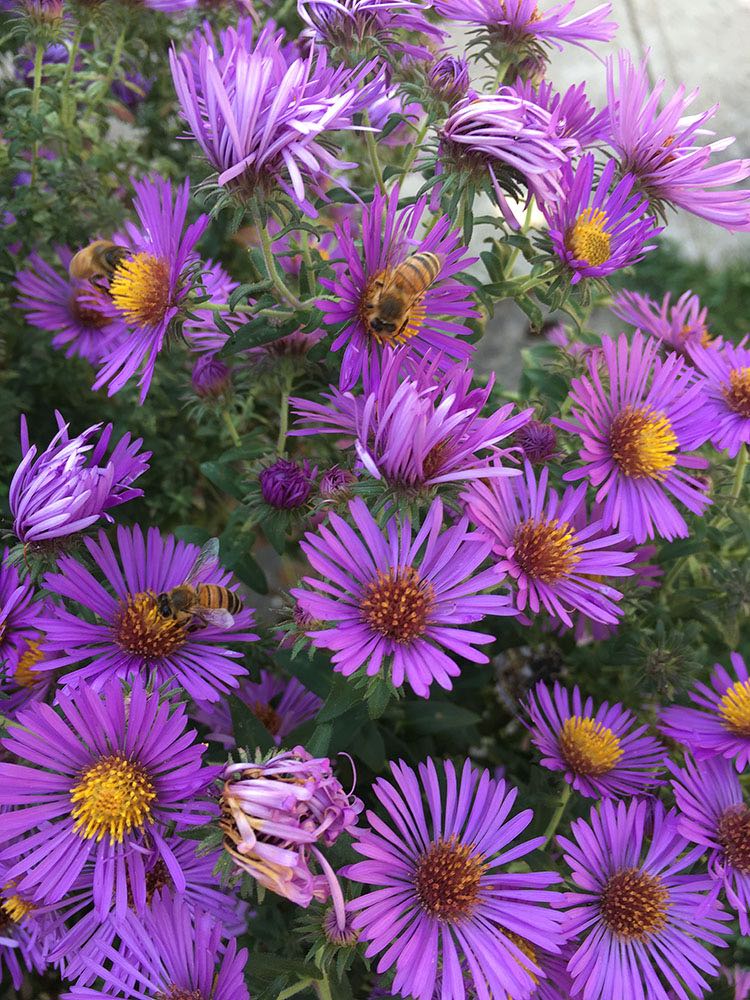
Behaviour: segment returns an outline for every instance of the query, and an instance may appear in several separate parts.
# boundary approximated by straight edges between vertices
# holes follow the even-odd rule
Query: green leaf
[[[340,675],[335,675],[330,691],[325,703],[318,714],[317,719],[320,723],[327,722],[341,715],[354,706],[362,703],[362,692],[355,687],[355,685]]]
[[[239,480],[237,472],[226,463],[216,461],[201,462],[200,471],[207,479],[224,492],[238,500],[243,500],[245,491]]]
[[[307,745],[308,751],[314,756],[323,756],[327,754],[330,744],[333,731],[333,727],[332,723],[326,723],[317,726]]]
[[[275,745],[272,735],[252,712],[247,705],[234,695],[229,698],[229,705],[235,739],[238,746],[246,748],[252,752],[257,747],[264,752],[269,750]]]
[[[428,702],[408,702],[407,717],[411,726],[420,733],[430,734],[451,729],[466,728],[476,725],[480,721],[480,716],[469,710],[451,702],[436,701],[432,699]]]

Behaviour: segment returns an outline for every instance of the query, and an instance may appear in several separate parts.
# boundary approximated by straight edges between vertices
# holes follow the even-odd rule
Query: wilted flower
[[[708,948],[722,945],[729,917],[716,900],[710,876],[690,873],[704,849],[687,850],[689,842],[679,833],[675,810],[667,812],[659,800],[615,803],[608,799],[592,809],[589,820],[577,819],[571,823],[572,839],[558,836],[575,890],[563,896],[569,907],[562,930],[576,941],[567,968],[573,980],[571,995],[587,1000],[608,1000],[616,996],[648,996],[649,1000],[671,1000],[670,986],[680,995],[704,996],[709,987],[702,974],[717,974],[720,964]]]
[[[393,516],[382,529],[361,499],[356,498],[348,505],[356,530],[334,512],[316,533],[308,532],[301,546],[319,577],[303,577],[309,589],[291,590],[301,609],[315,619],[307,634],[315,646],[332,650],[334,669],[348,677],[363,668],[369,677],[386,670],[395,687],[406,683],[419,695],[427,698],[432,681],[449,690],[461,670],[453,657],[457,655],[474,662],[486,663],[488,658],[473,647],[493,641],[489,634],[467,629],[467,625],[481,620],[487,615],[512,615],[506,595],[481,593],[500,584],[502,577],[495,569],[476,572],[489,554],[490,544],[469,530],[466,517],[443,530],[443,504],[436,498],[419,528]]]
[[[595,160],[593,154],[586,154],[574,170],[569,163],[564,165],[561,176],[561,193],[541,202],[540,208],[547,221],[553,251],[571,273],[571,283],[576,284],[583,278],[602,278],[641,259],[645,253],[656,246],[647,242],[661,231],[650,214],[648,201],[633,192],[635,177],[629,174],[615,182],[616,161],[608,160],[596,185],[594,179]]]
[[[555,429],[550,425],[533,419],[528,422],[515,433],[513,440],[514,445],[520,448],[524,456],[532,465],[544,463],[557,454],[557,435]]]
[[[696,145],[696,138],[708,132],[705,127],[717,110],[717,106],[696,115],[683,115],[697,95],[697,89],[687,95],[681,85],[670,100],[664,100],[665,80],[660,79],[652,91],[645,58],[638,66],[634,64],[628,52],[622,51],[608,60],[607,85],[607,101],[610,113],[610,142],[620,159],[622,170],[635,175],[640,190],[654,203],[661,203],[683,209],[731,231],[750,229],[750,190],[712,190],[736,184],[750,176],[750,160],[733,160],[718,164],[710,162],[713,154],[724,150],[734,139],[722,139],[703,145]]]
[[[596,798],[637,795],[662,782],[659,777],[667,760],[667,752],[660,742],[647,734],[647,725],[636,726],[636,717],[619,703],[603,702],[595,711],[593,699],[583,700],[577,686],[570,692],[555,681],[552,691],[540,681],[529,694],[525,706],[532,741],[542,755],[541,765],[551,770],[564,772],[566,781],[580,794]]]
[[[666,348],[684,353],[691,344],[709,345],[711,339],[707,327],[707,307],[702,307],[698,297],[688,290],[681,295],[673,305],[671,293],[666,293],[660,303],[645,295],[630,291],[623,291],[614,296],[611,309],[618,318],[663,342]]]
[[[469,66],[466,59],[449,55],[444,55],[437,59],[430,65],[427,76],[432,93],[439,99],[448,103],[453,104],[465,97],[469,89],[470,83]]]
[[[21,443],[22,459],[11,481],[9,499],[15,536],[25,544],[38,544],[70,536],[89,527],[101,519],[113,521],[107,510],[143,495],[143,491],[130,485],[148,469],[151,452],[138,452],[143,440],[131,441],[129,432],[123,436],[106,459],[106,454],[112,433],[112,424],[108,424],[95,439],[103,425],[96,424],[71,439],[68,434],[69,424],[56,412],[58,432],[41,455],[36,445],[30,445],[25,415],[21,419]]]
[[[215,399],[224,396],[231,385],[232,378],[230,368],[222,361],[214,355],[206,354],[196,359],[191,376],[191,383],[196,395],[202,398]]]
[[[705,418],[711,429],[710,441],[718,450],[725,449],[730,458],[735,458],[743,447],[750,443],[750,351],[743,342],[740,346],[727,343],[717,346],[711,345],[704,347],[697,343],[689,344],[686,349],[691,362],[706,379],[703,383]]]
[[[703,387],[691,368],[674,353],[662,361],[658,356],[658,343],[637,333],[630,344],[624,333],[616,340],[604,336],[600,353],[588,359],[588,375],[571,381],[572,420],[554,419],[556,425],[582,438],[580,456],[584,465],[565,474],[565,480],[588,479],[596,490],[605,529],[615,526],[639,543],[656,535],[669,539],[688,536],[688,527],[669,495],[700,516],[710,502],[705,484],[682,470],[706,469],[708,461],[691,453],[706,441],[712,431],[705,416]],[[607,381],[602,379],[599,357],[603,357]]]
[[[262,497],[266,504],[277,509],[292,510],[303,506],[309,498],[312,491],[316,470],[311,469],[309,461],[305,460],[301,463],[281,458],[260,471],[258,478]]]
[[[395,964],[394,994],[419,1000],[434,1000],[434,996],[466,998],[463,959],[468,966],[468,984],[480,997],[528,996],[542,973],[536,950],[558,951],[562,940],[559,914],[552,907],[560,896],[548,888],[560,879],[553,871],[508,871],[509,864],[532,853],[545,838],[517,841],[534,817],[530,809],[509,818],[517,797],[517,790],[477,769],[467,759],[459,776],[450,760],[442,764],[443,780],[431,758],[419,765],[418,773],[403,762],[390,762],[393,782],[378,777],[372,788],[387,818],[368,812],[371,828],[356,831],[353,849],[365,859],[347,867],[346,876],[373,888],[348,903],[355,915],[353,925],[367,945],[366,956],[382,955],[375,968],[379,976]],[[436,978],[442,969],[442,993],[435,994]]]

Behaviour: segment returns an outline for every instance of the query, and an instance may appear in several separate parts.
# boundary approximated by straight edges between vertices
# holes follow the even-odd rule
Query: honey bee
[[[132,252],[129,248],[118,245],[108,240],[97,240],[77,252],[70,261],[69,268],[69,275],[76,280],[89,280],[100,288],[97,278],[111,279],[117,268]]]
[[[201,571],[213,569],[218,564],[219,543],[217,538],[211,538],[202,548],[184,583],[158,595],[156,599],[158,612],[165,618],[172,619],[182,624],[186,624],[197,621],[204,624],[210,624],[225,629],[230,628],[234,622],[234,617],[243,607],[240,597],[232,591],[220,585],[194,582]]]
[[[414,253],[393,269],[385,269],[371,284],[372,294],[370,300],[364,303],[363,308],[368,326],[377,339],[388,343],[400,342],[403,333],[411,317],[411,310],[439,274],[444,259],[442,255],[431,252]]]

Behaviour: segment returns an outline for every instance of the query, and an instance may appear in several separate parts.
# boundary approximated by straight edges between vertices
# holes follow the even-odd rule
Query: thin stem
[[[251,212],[261,245],[261,250],[268,277],[279,297],[297,311],[301,306],[300,301],[288,287],[280,277],[273,254],[270,237],[257,209],[253,207]]]
[[[332,993],[328,977],[324,974],[323,979],[314,981],[314,988],[319,1000],[332,1000]]]
[[[44,46],[37,42],[35,50],[33,73],[33,86],[32,93],[31,110],[33,114],[38,113],[40,104],[41,93],[42,70],[43,66]],[[32,150],[31,179],[31,186],[35,186],[37,171],[37,167],[39,148],[39,140],[34,140]]]
[[[235,446],[239,448],[241,445],[241,440],[233,421],[231,415],[227,409],[222,409],[222,418],[229,432],[231,438]]]
[[[529,196],[529,201],[521,228],[521,234],[527,233],[530,227],[535,205],[535,198],[533,194]],[[512,271],[520,252],[520,248],[514,247],[506,265],[505,274],[511,277]]]
[[[748,462],[748,451],[747,446],[743,444],[739,453],[735,468],[735,472],[732,490],[730,495],[732,500],[737,500],[740,496],[744,485],[747,462]]]
[[[429,127],[429,117],[426,116],[424,123],[417,135],[407,158],[402,168],[403,174],[408,174],[421,148]]]
[[[374,134],[371,130],[369,117],[366,112],[364,113],[365,137],[366,145],[374,177],[381,191],[385,191],[385,185]]]
[[[291,392],[292,384],[291,376],[287,374],[282,389],[281,394],[279,416],[279,429],[277,441],[277,451],[280,455],[284,455],[287,434],[288,430],[289,405],[289,397]]]
[[[109,90],[119,68],[125,41],[125,28],[123,28],[118,35],[113,52],[111,64],[103,83],[103,94]]]
[[[310,978],[308,978],[297,983],[287,988],[278,994],[277,1000],[287,1000],[292,997],[295,996],[315,983],[316,981]]]
[[[75,104],[75,99],[71,99],[70,88],[84,28],[78,24],[72,39],[71,48],[61,84],[61,113],[62,123],[65,129],[70,128],[73,123]]]
[[[217,313],[228,312],[237,312],[251,314],[255,314],[256,310],[256,306],[245,306],[237,303],[231,310],[228,302],[217,303],[217,302],[206,301],[195,304],[194,308],[210,310]]]
[[[543,834],[545,840],[544,847],[547,846],[555,833],[565,810],[571,794],[571,786],[566,782],[564,785],[562,793],[556,809],[552,816],[548,825]]]

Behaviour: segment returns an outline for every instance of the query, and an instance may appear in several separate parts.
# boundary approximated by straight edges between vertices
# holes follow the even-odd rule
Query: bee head
[[[173,616],[171,603],[168,593],[161,593],[156,597],[157,609],[161,617],[170,618]]]

